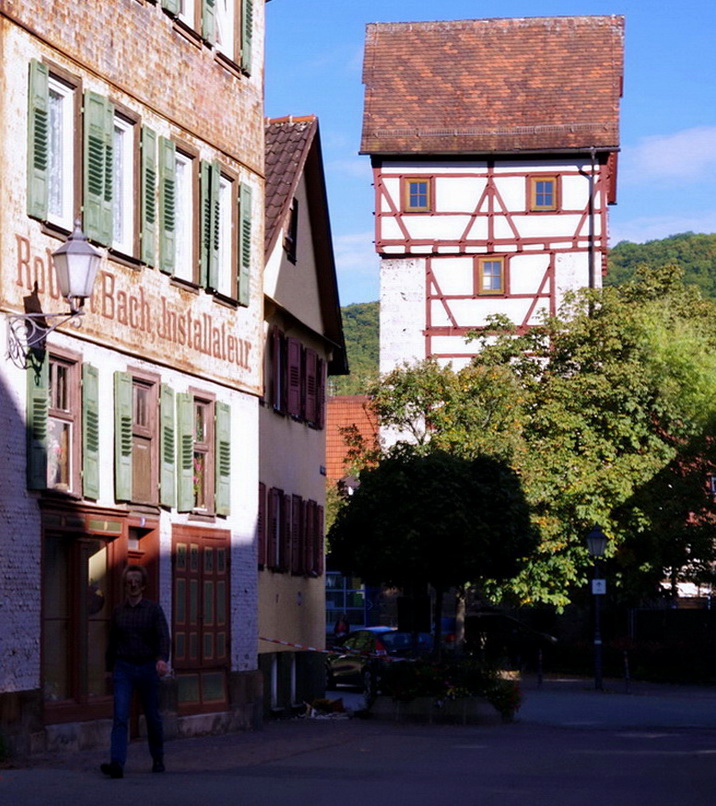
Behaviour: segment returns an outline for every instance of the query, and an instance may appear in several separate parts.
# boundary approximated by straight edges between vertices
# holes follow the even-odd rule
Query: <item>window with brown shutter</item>
[[[302,388],[302,347],[300,342],[294,338],[288,338],[287,343],[287,408],[288,414],[296,418],[300,418],[302,414],[301,408]]]
[[[266,485],[260,481],[258,495],[259,493],[257,528],[257,559],[259,567],[262,568],[267,564],[267,546],[266,533],[267,529],[266,516]]]

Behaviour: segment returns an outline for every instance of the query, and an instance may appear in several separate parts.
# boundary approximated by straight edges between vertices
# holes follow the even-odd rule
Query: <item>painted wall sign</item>
[[[258,387],[260,350],[256,349],[260,331],[255,313],[250,309],[237,309],[217,303],[211,294],[178,287],[156,270],[125,268],[104,258],[98,273],[92,298],[86,303],[81,332],[103,343],[110,342],[144,357],[190,371],[200,371],[203,375],[254,389]],[[16,234],[16,264],[15,287],[23,296],[7,301],[16,305],[24,303],[30,309],[41,311],[49,300],[61,300],[49,247],[42,252],[34,249],[28,238]]]

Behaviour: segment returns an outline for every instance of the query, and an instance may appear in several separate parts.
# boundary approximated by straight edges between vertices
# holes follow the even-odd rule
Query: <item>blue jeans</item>
[[[159,709],[159,688],[160,682],[154,660],[148,663],[136,664],[117,659],[113,675],[114,699],[114,713],[111,737],[111,761],[118,763],[123,767],[126,761],[127,754],[129,715],[133,691],[138,691],[146,721],[149,747],[152,758],[156,761],[163,759],[163,727]]]

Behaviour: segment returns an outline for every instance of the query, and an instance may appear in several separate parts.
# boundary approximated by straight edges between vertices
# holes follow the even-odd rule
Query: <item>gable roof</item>
[[[619,148],[619,100],[622,91],[624,18],[620,16],[591,16],[469,20],[437,22],[368,24],[363,73],[365,96],[361,154],[447,154]]]
[[[316,115],[300,117],[286,117],[265,120],[265,261],[271,255],[290,213],[290,207],[302,177],[305,177],[314,254],[320,297],[319,301],[324,331],[321,335],[333,343],[333,356],[329,364],[329,374],[347,374],[348,368],[339,299],[318,123]]]

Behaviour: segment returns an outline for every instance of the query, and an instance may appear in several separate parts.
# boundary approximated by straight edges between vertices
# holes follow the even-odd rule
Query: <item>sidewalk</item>
[[[623,680],[604,680],[604,691],[595,691],[593,679],[585,678],[546,676],[540,686],[535,676],[526,676],[521,683],[525,699],[516,719],[517,724],[558,726],[566,728],[675,729],[716,729],[716,688],[680,686],[631,681],[628,694]],[[167,764],[169,768],[186,772],[219,771],[259,765],[345,744],[386,731],[388,725],[375,719],[346,718],[331,719],[297,719],[267,722],[262,731],[174,740],[167,743]],[[41,768],[96,772],[101,762],[106,761],[106,750],[36,756],[18,765],[27,768]],[[146,741],[140,740],[131,744],[127,772],[145,772],[150,765]],[[342,697],[347,709],[359,708],[363,696],[347,689],[329,693],[332,698]],[[484,730],[495,729],[485,725]]]
[[[716,687],[685,686],[613,679],[604,679],[602,691],[594,689],[594,679],[552,675],[544,677],[541,686],[534,675],[523,678],[524,703],[518,715],[519,722],[578,727],[615,728],[693,728],[716,729]]]

